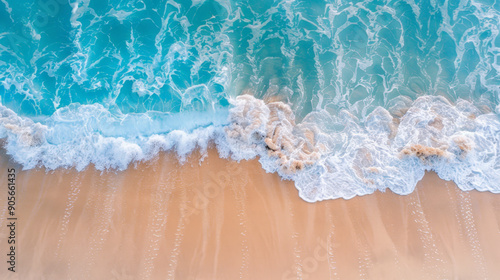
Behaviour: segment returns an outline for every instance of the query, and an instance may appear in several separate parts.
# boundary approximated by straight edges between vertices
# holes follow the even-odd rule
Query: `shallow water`
[[[98,1],[82,0],[68,3],[62,0],[34,2],[3,0],[0,4],[0,137],[7,140],[6,151],[27,169],[42,166],[50,169],[75,167],[81,171],[91,163],[99,169],[126,169],[138,161],[153,159],[161,150],[175,150],[181,160],[198,148],[205,154],[209,142],[215,142],[221,156],[238,160],[259,157],[264,169],[295,181],[301,197],[310,202],[341,197],[348,198],[388,188],[399,194],[411,193],[426,170],[434,170],[442,178],[455,181],[459,188],[500,192],[500,74],[500,3],[496,1],[385,1],[381,0],[365,1]]]

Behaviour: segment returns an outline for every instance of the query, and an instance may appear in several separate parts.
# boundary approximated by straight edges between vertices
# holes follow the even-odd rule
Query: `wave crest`
[[[273,102],[266,104],[261,100],[255,98],[249,95],[244,95],[236,98],[237,99],[233,102],[234,108],[230,109],[230,124],[226,129],[227,138],[230,145],[232,147],[233,157],[240,159],[247,159],[259,155],[267,161],[274,161],[273,171],[279,171],[284,174],[291,174],[308,166],[312,165],[319,159],[320,155],[319,149],[316,145],[314,131],[309,129],[301,129],[295,125],[295,117],[290,107],[282,102]]]
[[[300,196],[310,202],[328,199],[347,198],[389,189],[398,194],[410,194],[426,171],[433,170],[443,179],[455,181],[461,189],[500,192],[500,123],[497,114],[482,112],[468,101],[460,100],[454,105],[441,96],[424,96],[411,103],[403,100],[388,110],[378,106],[363,121],[344,110],[334,115],[324,110],[312,112],[297,124],[293,110],[285,103],[276,101],[267,103],[250,95],[242,95],[232,100],[229,111],[179,116],[165,114],[131,115],[116,117],[102,107],[85,105],[59,111],[42,124],[17,115],[12,111],[0,105],[0,138],[6,138],[6,151],[27,169],[43,166],[48,169],[63,167],[75,167],[80,170],[93,163],[97,169],[125,169],[133,162],[151,159],[162,151],[175,151],[181,160],[197,148],[204,154],[210,142],[214,142],[221,156],[238,160],[258,158],[266,172],[277,172],[282,178],[294,180]],[[170,130],[165,129],[181,123],[185,128]]]

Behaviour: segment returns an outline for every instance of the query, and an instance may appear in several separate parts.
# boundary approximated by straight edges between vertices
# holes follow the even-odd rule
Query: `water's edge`
[[[482,191],[500,192],[500,146],[500,121],[495,113],[484,113],[467,101],[461,100],[454,104],[439,96],[423,96],[413,102],[404,99],[397,105],[388,110],[378,107],[362,122],[347,111],[342,111],[336,116],[323,111],[311,113],[301,123],[296,123],[294,114],[289,106],[281,102],[265,102],[248,94],[232,99],[230,110],[214,113],[198,113],[190,119],[202,121],[184,125],[192,126],[190,130],[157,131],[178,120],[168,115],[156,115],[156,119],[139,116],[135,119],[125,121],[103,113],[103,109],[96,114],[95,107],[81,106],[73,110],[60,110],[43,124],[19,116],[5,107],[1,107],[0,137],[5,139],[5,149],[12,158],[26,169],[43,166],[49,170],[64,167],[82,170],[90,164],[101,170],[111,169],[124,170],[134,162],[151,160],[161,151],[174,151],[182,162],[196,149],[206,156],[210,143],[214,143],[220,157],[240,160],[257,158],[267,172],[276,172],[284,179],[293,180],[302,198],[309,202],[339,198],[349,198],[387,189],[402,195],[411,193],[426,171],[435,171],[442,179],[454,181],[463,190],[476,189]]]

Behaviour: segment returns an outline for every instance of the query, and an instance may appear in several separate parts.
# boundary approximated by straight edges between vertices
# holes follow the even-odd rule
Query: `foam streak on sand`
[[[27,280],[54,279],[283,279],[494,279],[500,272],[497,261],[500,257],[500,195],[475,191],[463,192],[452,183],[441,180],[433,173],[426,174],[413,193],[403,196],[387,192],[345,200],[340,199],[308,204],[299,198],[292,182],[281,180],[277,175],[263,172],[257,160],[237,162],[219,158],[215,150],[209,148],[207,159],[198,165],[198,154],[188,158],[189,164],[179,164],[173,154],[163,154],[151,161],[138,164],[137,168],[116,172],[102,172],[91,168],[78,172],[73,169],[60,169],[47,173],[42,168],[17,172],[18,256],[18,278]],[[18,166],[3,153],[0,157],[0,170]],[[9,279],[6,263],[0,262],[0,279]],[[0,244],[6,244],[6,227],[0,227]],[[0,196],[0,214],[6,211],[6,196]],[[0,173],[0,180],[7,180],[6,173]]]

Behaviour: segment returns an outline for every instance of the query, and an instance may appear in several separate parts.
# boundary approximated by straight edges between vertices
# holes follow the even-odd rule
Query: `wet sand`
[[[500,273],[500,194],[473,192],[462,192],[453,183],[440,180],[435,173],[428,173],[410,196],[399,196],[389,191],[346,200],[338,199],[311,204],[300,199],[292,181],[283,181],[275,174],[266,174],[256,160],[237,163],[219,158],[213,150],[200,165],[196,155],[182,166],[170,155],[162,155],[153,161],[142,163],[124,172],[101,172],[89,167],[83,173],[72,170],[57,170],[46,173],[43,169],[23,171],[4,154],[0,155],[0,180],[4,182],[0,199],[0,248],[1,252],[0,279],[308,279],[496,279]],[[7,170],[10,166],[17,169],[16,273],[7,272]]]

